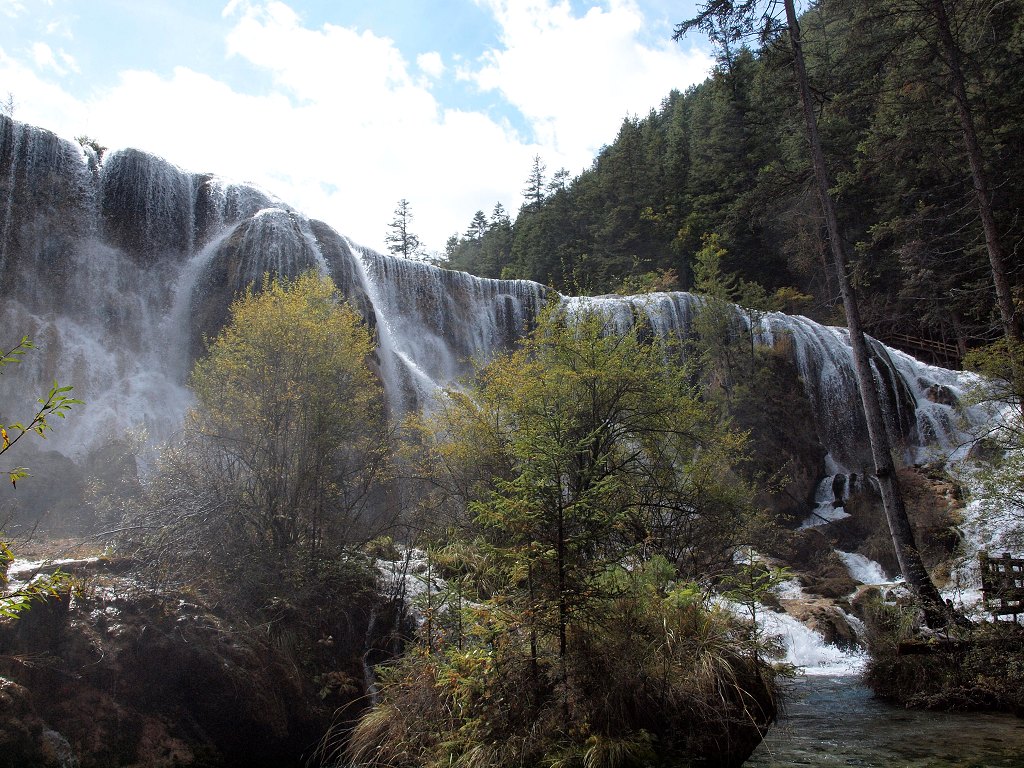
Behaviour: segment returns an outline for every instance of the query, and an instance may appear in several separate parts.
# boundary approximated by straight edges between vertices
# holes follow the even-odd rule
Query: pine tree
[[[420,238],[409,229],[413,218],[410,203],[403,197],[398,203],[394,212],[395,217],[389,226],[390,230],[386,238],[387,248],[394,255],[409,259],[421,258],[423,254]]]
[[[482,239],[488,230],[488,221],[486,216],[482,210],[477,210],[472,219],[466,232],[465,237],[471,240],[478,241]]]
[[[522,193],[526,201],[525,205],[539,208],[544,200],[546,167],[542,161],[540,155],[538,154],[534,156],[530,172],[527,178],[526,183]]]

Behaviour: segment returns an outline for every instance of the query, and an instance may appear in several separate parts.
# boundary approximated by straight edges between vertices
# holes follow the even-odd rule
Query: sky
[[[358,243],[383,251],[398,200],[406,198],[413,216],[411,227],[430,252],[441,252],[449,235],[464,232],[477,209],[489,214],[499,201],[513,217],[523,201],[521,191],[537,154],[550,174],[563,167],[576,177],[613,140],[626,116],[644,116],[671,92],[704,80],[713,63],[709,46],[698,38],[672,42],[673,25],[693,15],[694,2],[667,0],[272,0],[0,0],[0,101],[12,103],[14,117],[70,138],[85,134],[112,149],[132,146],[158,155],[184,169],[256,185],[309,216],[323,220]]]

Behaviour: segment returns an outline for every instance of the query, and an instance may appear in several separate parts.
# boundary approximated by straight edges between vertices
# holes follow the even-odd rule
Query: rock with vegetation
[[[316,755],[322,737],[336,720],[355,716],[362,693],[361,652],[374,595],[371,579],[338,595],[325,583],[317,596],[271,599],[258,614],[242,612],[226,602],[212,603],[213,595],[145,587],[135,574],[117,574],[99,568],[68,594],[35,604],[16,621],[0,622],[0,698],[9,703],[0,733],[8,741],[3,754],[22,756],[8,765],[29,766],[68,765],[101,768],[120,766],[299,766]],[[71,762],[50,759],[60,744]]]
[[[909,468],[899,470],[899,479],[906,499],[910,523],[924,562],[929,571],[939,583],[944,583],[950,572],[950,563],[955,552],[960,536],[956,529],[963,506],[961,495],[955,484],[938,467]],[[888,536],[881,501],[869,486],[850,496],[843,507],[851,516],[830,525],[829,531],[839,549],[858,552],[881,564],[888,574],[899,574],[892,539]]]
[[[939,710],[994,711],[1012,712],[1024,718],[1024,629],[1014,621],[983,622],[958,627],[944,635],[921,635],[917,608],[899,601],[886,601],[876,592],[862,598],[861,607],[868,630],[867,638],[870,658],[865,674],[866,683],[880,696],[907,706]]]

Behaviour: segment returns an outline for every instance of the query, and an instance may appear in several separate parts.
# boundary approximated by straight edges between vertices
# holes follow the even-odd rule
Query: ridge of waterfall
[[[866,425],[861,407],[848,329],[819,324],[803,316],[769,312],[763,315],[753,333],[758,344],[779,348],[788,347],[799,374],[801,384],[815,415],[818,436],[828,453],[828,482],[839,476],[862,477],[872,472]],[[930,366],[869,338],[872,370],[882,399],[883,411],[893,444],[901,448],[911,463],[925,460],[933,454],[951,457],[966,441],[965,425],[988,419],[982,409],[956,408],[975,379],[971,374]],[[586,306],[604,313],[615,331],[620,333],[640,323],[646,333],[683,342],[691,335],[693,319],[703,300],[700,296],[683,292],[660,292],[637,296],[561,297],[570,313]],[[747,316],[736,308],[738,321],[748,324]]]
[[[385,299],[378,288],[378,282],[371,279],[367,269],[368,250],[345,239],[346,243],[356,255],[354,260],[358,271],[358,278],[368,297],[376,317],[376,338],[379,369],[387,401],[392,412],[404,412],[415,408],[417,403],[430,401],[439,386],[408,357],[398,345],[398,339],[389,314],[383,311]]]
[[[683,291],[633,296],[573,297],[557,295],[531,281],[487,279],[386,255],[353,244],[324,223],[312,220],[258,188],[184,170],[138,150],[118,150],[101,159],[50,132],[0,117],[0,286],[3,293],[2,326],[33,338],[39,347],[22,362],[18,383],[0,380],[4,401],[18,413],[27,401],[15,397],[20,390],[45,391],[55,376],[88,403],[49,443],[72,453],[141,422],[158,438],[168,435],[190,401],[183,383],[192,361],[226,321],[232,298],[270,273],[291,276],[310,268],[329,275],[376,332],[378,365],[393,413],[421,407],[498,351],[508,350],[529,330],[544,305],[553,298],[571,310],[599,307],[620,332],[639,323],[647,334],[686,340],[703,299]],[[815,417],[816,430],[835,465],[824,472],[829,478],[863,476],[870,465],[847,332],[795,316],[767,312],[754,330],[759,343],[789,350]],[[890,432],[911,461],[925,459],[932,444],[951,451],[963,438],[956,405],[970,381],[969,375],[936,368],[872,341],[872,362]]]

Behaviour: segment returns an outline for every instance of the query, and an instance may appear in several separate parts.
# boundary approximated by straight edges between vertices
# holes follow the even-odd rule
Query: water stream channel
[[[943,713],[908,710],[879,701],[860,681],[856,674],[826,675],[812,673],[801,676],[791,683],[786,711],[745,766],[761,768],[779,768],[795,766],[868,766],[872,768],[1024,768],[1024,719],[1008,715],[973,713]]]

